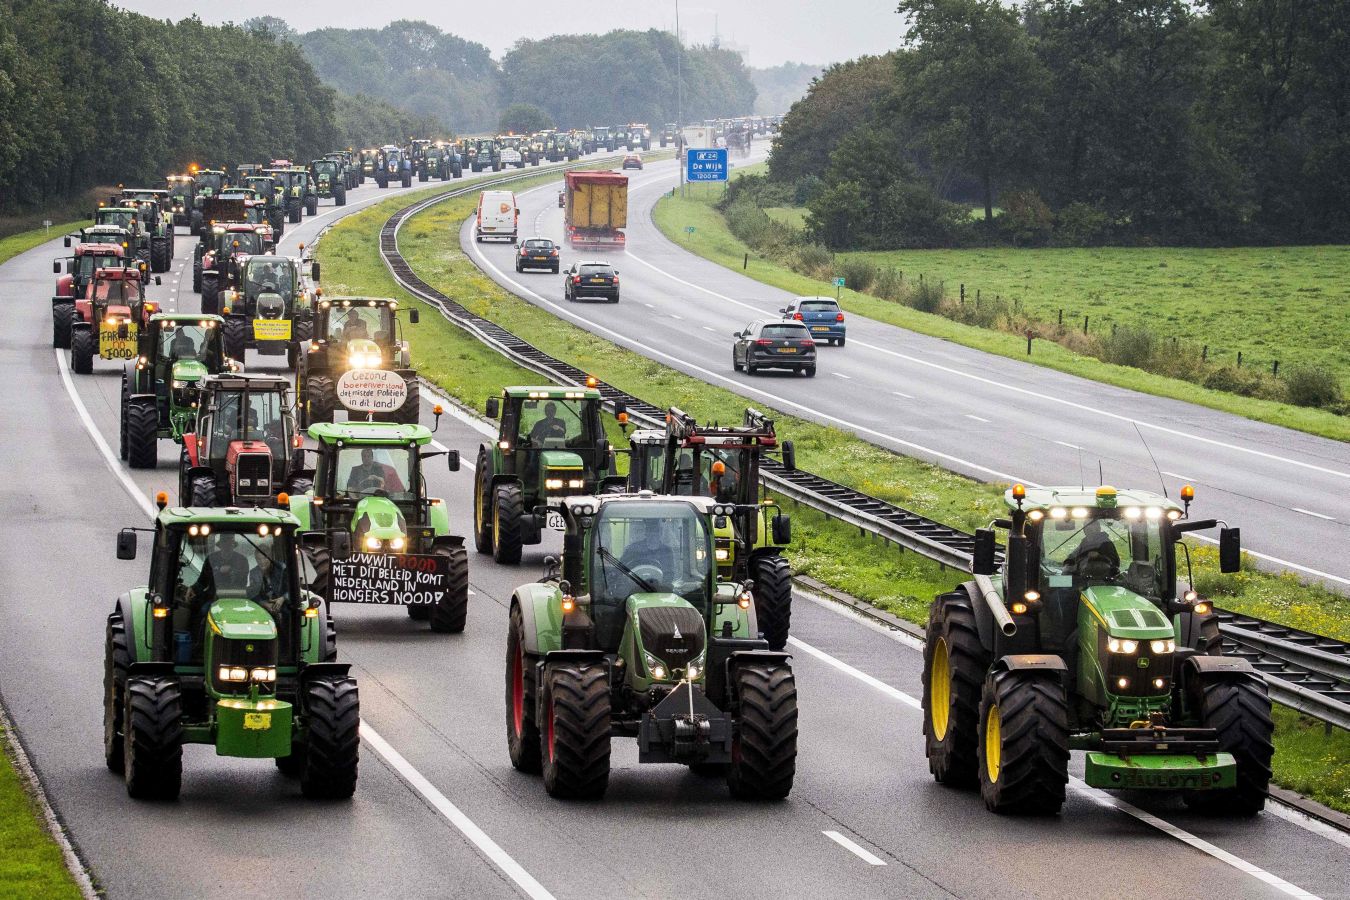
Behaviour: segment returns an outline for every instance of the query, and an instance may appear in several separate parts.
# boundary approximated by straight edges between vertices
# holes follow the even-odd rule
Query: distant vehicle
[[[523,272],[526,268],[549,269],[552,273],[557,274],[560,268],[560,247],[549,239],[533,238],[521,243],[516,257],[515,266],[515,272]]]
[[[571,171],[565,175],[565,209],[564,222],[567,243],[574,248],[624,249],[626,245],[627,206],[628,176],[614,171],[588,172]]]
[[[619,302],[619,271],[608,263],[597,261],[576,262],[568,269],[564,282],[564,300],[574,301],[589,297],[603,299],[615,303]]]
[[[622,169],[634,169],[643,170],[643,162],[641,156],[635,153],[630,153],[624,157],[622,164]]]
[[[845,316],[835,299],[827,297],[797,297],[780,311],[784,320],[795,320],[803,323],[811,333],[813,338],[841,346],[845,344],[846,335]]]
[[[566,191],[564,190],[558,192],[558,208],[565,208],[566,204]]]
[[[506,190],[481,191],[475,226],[475,241],[480,243],[489,238],[506,238],[513,242],[517,239],[519,211],[514,193]]]
[[[733,369],[752,375],[763,369],[789,369],[813,377],[816,373],[816,354],[815,343],[805,325],[794,321],[781,322],[759,320],[749,323],[742,331],[733,334]]]

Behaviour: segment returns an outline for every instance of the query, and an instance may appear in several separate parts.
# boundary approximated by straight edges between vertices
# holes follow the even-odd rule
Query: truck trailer
[[[622,230],[627,224],[627,199],[628,177],[622,173],[610,171],[573,171],[565,174],[564,219],[567,242],[574,248],[601,249],[625,249],[626,236]]]

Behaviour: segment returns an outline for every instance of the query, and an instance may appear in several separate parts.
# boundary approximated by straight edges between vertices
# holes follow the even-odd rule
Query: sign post
[[[836,288],[836,300],[839,301],[842,289],[845,285],[845,277],[836,277],[834,281]]]

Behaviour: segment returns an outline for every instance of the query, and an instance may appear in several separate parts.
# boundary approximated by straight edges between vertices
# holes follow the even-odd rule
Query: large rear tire
[[[103,692],[104,714],[104,744],[105,762],[109,770],[118,774],[124,773],[125,687],[130,660],[125,625],[120,611],[115,611],[109,615],[106,626]]]
[[[304,710],[307,722],[307,730],[300,773],[301,790],[304,796],[313,799],[346,799],[353,795],[357,783],[360,739],[359,693],[356,680],[350,676],[314,677],[304,687]]]
[[[331,555],[327,546],[304,546],[304,554],[314,572],[314,577],[309,589],[327,599],[329,593],[329,582],[331,574]]]
[[[224,323],[222,330],[222,350],[225,356],[244,363],[246,352],[246,343],[248,322],[245,318],[237,316],[230,316]]]
[[[775,554],[761,556],[752,560],[750,569],[754,584],[753,593],[759,630],[772,651],[781,651],[786,645],[790,627],[792,595],[791,573],[788,562],[784,557]]]
[[[474,495],[474,540],[476,552],[486,554],[492,552],[491,497],[488,486],[489,470],[489,456],[485,446],[480,448],[475,470]]]
[[[333,197],[335,206],[345,206],[347,201],[346,192],[346,188],[340,185],[334,188]]]
[[[198,474],[191,479],[189,497],[186,498],[188,507],[213,507],[225,505],[221,500],[214,476],[210,474]]]
[[[412,184],[412,176],[410,171],[405,171],[402,176],[401,182],[402,188],[409,188]]]
[[[492,541],[494,562],[505,565],[514,565],[520,562],[523,542],[521,531],[523,512],[523,494],[519,484],[507,483],[498,485],[493,493],[492,514]]]
[[[610,768],[610,720],[611,704],[608,673],[605,665],[589,662],[571,662],[548,664],[544,676],[543,712],[545,719],[541,724],[541,751],[544,786],[549,795],[559,799],[593,800],[602,797],[607,787]]]
[[[985,680],[980,710],[979,773],[981,794],[987,808],[993,812],[1029,815],[1056,815],[1064,804],[1068,773],[1069,748],[1066,699],[1059,672],[1016,670],[992,671]]]
[[[787,663],[745,663],[736,667],[734,676],[738,710],[737,732],[734,739],[732,763],[727,774],[728,784],[733,795],[746,800],[781,800],[789,794],[794,780],[797,749],[797,694],[793,672]]]
[[[318,198],[316,194],[305,198],[305,214],[311,216],[316,215],[318,210]]]
[[[95,353],[95,336],[91,327],[73,329],[71,337],[70,362],[71,370],[77,374],[92,374],[92,366]]]
[[[150,268],[152,272],[157,273],[167,272],[171,266],[172,250],[168,237],[152,237],[150,245]]]
[[[152,469],[157,467],[158,421],[158,411],[153,399],[144,398],[128,400],[123,426],[125,434],[126,460],[131,468],[142,469]]]
[[[1253,816],[1264,808],[1270,780],[1273,751],[1273,723],[1267,686],[1259,675],[1220,673],[1207,678],[1192,676],[1192,707],[1199,710],[1202,727],[1216,729],[1221,750],[1233,755],[1237,764],[1237,784],[1235,788],[1216,791],[1197,791],[1187,796],[1188,806],[1209,813],[1236,816]]]
[[[69,349],[71,345],[71,327],[74,317],[74,302],[53,303],[52,311],[53,317],[53,347],[57,349]]]
[[[406,398],[404,404],[397,412],[394,417],[398,423],[416,425],[420,423],[420,385],[415,376],[405,380],[406,392]]]
[[[988,654],[980,642],[970,597],[964,589],[937,596],[930,606],[924,651],[923,700],[925,748],[929,769],[937,782],[956,787],[977,786],[978,746],[982,686],[989,667]]]
[[[287,200],[287,219],[290,224],[298,224],[302,221],[303,211],[303,205],[301,199],[297,197],[292,197]]]
[[[314,376],[307,379],[306,384],[306,398],[307,410],[306,419],[308,423],[333,422],[334,409],[336,398],[332,379],[327,376]]]
[[[450,547],[438,546],[433,551],[434,555],[448,558],[450,572],[448,588],[434,607],[430,608],[430,629],[437,633],[460,633],[465,629],[469,600],[469,570],[467,554],[463,547]]]
[[[540,735],[538,724],[535,719],[535,700],[533,688],[534,663],[524,652],[525,644],[523,618],[519,605],[513,603],[510,612],[505,671],[506,675],[505,691],[508,750],[513,768],[531,774],[540,774],[542,762]]]
[[[218,276],[213,273],[204,273],[201,275],[200,286],[201,302],[200,307],[203,315],[219,315],[219,285]]]
[[[125,703],[124,772],[127,792],[132,798],[150,800],[173,800],[178,796],[181,786],[182,761],[181,690],[177,678],[161,676],[129,676],[126,683]]]

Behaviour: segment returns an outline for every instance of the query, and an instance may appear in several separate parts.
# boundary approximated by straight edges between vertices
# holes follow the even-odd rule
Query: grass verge
[[[81,898],[81,893],[65,864],[61,849],[45,828],[37,806],[15,768],[9,750],[10,736],[0,728],[0,744],[5,749],[0,754],[0,897]]]
[[[420,277],[460,303],[545,350],[657,405],[677,405],[701,419],[739,421],[747,401],[730,391],[693,379],[566,323],[503,290],[474,265],[459,247],[458,226],[476,207],[476,194],[441,203],[404,223],[399,246]],[[1000,507],[1000,486],[978,483],[919,461],[896,455],[837,430],[779,414],[778,429],[796,442],[800,466],[966,530],[988,521]],[[913,553],[906,553],[807,508],[797,508],[791,557],[794,569],[916,622],[923,622],[931,596],[956,584],[961,576]],[[505,384],[535,383],[539,377],[509,362],[431,311],[408,330],[418,370],[462,403],[478,409]],[[1216,554],[1206,546],[1194,549],[1198,585],[1229,607],[1296,625],[1315,622],[1322,631],[1350,638],[1350,626],[1328,627],[1338,619],[1350,623],[1350,600],[1288,578],[1252,570],[1239,576],[1219,576]],[[318,248],[327,292],[392,296],[420,304],[397,286],[378,257],[378,233],[387,216],[413,200],[402,196],[346,218],[329,232]],[[1290,764],[1305,766],[1303,742],[1290,744]],[[517,194],[556,176],[534,177],[514,185]],[[1350,790],[1350,772],[1339,789]],[[1290,736],[1306,737],[1286,724]]]
[[[88,225],[90,220],[81,220],[52,226],[50,231],[42,228],[16,233],[0,239],[0,264],[5,262],[17,255],[55,238]]]
[[[970,298],[978,284],[987,296],[1017,297],[1041,318],[1055,321],[1057,309],[1066,308],[1066,322],[1080,321],[1085,313],[1094,322],[1146,325],[1154,331],[1215,328],[1210,353],[1232,355],[1244,346],[1270,366],[1271,359],[1330,367],[1350,391],[1350,298],[1343,284],[1350,273],[1350,247],[1222,250],[1107,248],[1088,250],[999,249],[846,254],[836,261],[859,256],[875,264],[903,270],[910,279],[922,272],[950,287],[965,281]],[[1192,403],[1337,440],[1350,440],[1350,416],[1217,390],[1079,354],[1049,340],[1036,341],[1030,357],[1023,337],[965,324],[845,288],[840,301],[848,312],[981,350],[1133,390]],[[731,233],[715,204],[722,188],[694,185],[685,193],[660,199],[652,219],[666,237],[691,252],[771,286],[800,295],[835,295],[833,283],[803,275],[754,251]],[[791,223],[797,218],[791,209],[777,208],[768,213],[776,220]],[[735,170],[738,175],[761,171],[757,165]],[[1272,331],[1293,322],[1288,335]],[[1218,293],[1234,301],[1213,302]]]

